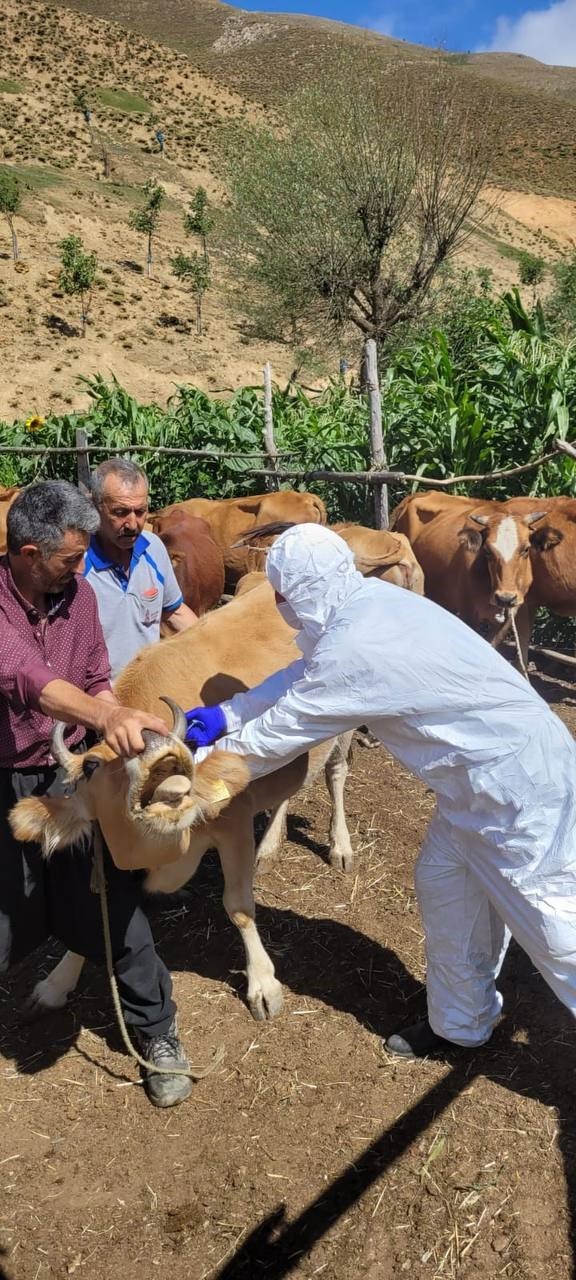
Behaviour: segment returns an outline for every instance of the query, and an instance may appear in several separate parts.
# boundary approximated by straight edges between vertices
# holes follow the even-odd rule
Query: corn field
[[[540,306],[527,315],[516,294],[509,294],[467,317],[449,331],[435,329],[396,352],[381,373],[384,440],[388,465],[402,471],[442,478],[456,474],[480,474],[521,465],[550,449],[555,437],[570,438],[570,421],[576,410],[576,345],[562,343],[548,333]],[[108,382],[99,374],[82,380],[89,404],[85,411],[0,425],[0,444],[17,448],[36,444],[35,454],[0,454],[0,485],[25,484],[36,478],[58,476],[75,480],[75,456],[45,454],[46,447],[74,446],[76,428],[85,428],[92,448],[119,449],[143,464],[149,476],[153,508],[196,495],[223,497],[262,490],[263,480],[249,473],[263,466],[263,399],[260,387],[244,387],[223,401],[190,386],[180,386],[166,406],[138,404],[116,381]],[[317,394],[307,394],[299,387],[275,388],[273,396],[274,430],[282,468],[307,472],[315,469],[364,470],[369,466],[368,408],[362,391],[337,379]],[[485,482],[472,490],[480,496],[498,498],[513,493],[576,493],[576,464],[566,456],[508,482]],[[362,484],[313,484],[326,500],[332,518],[369,519],[370,496]],[[211,456],[191,459],[130,451],[143,444],[204,450]],[[395,485],[390,500],[398,501],[407,490]],[[92,455],[96,462],[107,455],[102,452]]]

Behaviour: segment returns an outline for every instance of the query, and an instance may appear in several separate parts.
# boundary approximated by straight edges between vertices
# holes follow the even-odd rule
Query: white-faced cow
[[[406,535],[423,570],[426,595],[461,618],[474,628],[493,634],[501,630],[508,617],[521,607],[532,584],[531,544],[546,514],[546,504],[531,501],[525,511],[516,513],[503,503],[462,498],[435,492],[407,497],[392,514],[391,522],[393,529]]]

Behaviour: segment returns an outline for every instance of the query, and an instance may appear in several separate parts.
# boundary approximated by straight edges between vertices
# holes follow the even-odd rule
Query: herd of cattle
[[[506,632],[506,618],[514,614],[525,663],[535,612],[541,605],[562,616],[576,615],[576,499],[561,497],[537,499],[518,497],[499,502],[455,496],[434,490],[406,498],[392,513],[390,531],[378,531],[347,522],[332,526],[350,546],[360,571],[429,596],[491,639]],[[325,504],[314,494],[287,491],[219,500],[192,498],[151,515],[151,525],[168,549],[186,603],[200,616],[215,607],[225,591],[234,592],[245,575],[263,571],[266,551],[279,528],[293,522],[327,523]],[[5,551],[6,516],[18,488],[0,490],[0,552]]]
[[[166,716],[167,700],[174,720],[169,738],[145,733],[146,749],[139,757],[121,764],[103,744],[80,756],[67,751],[60,727],[54,732],[53,751],[76,788],[67,798],[34,797],[19,802],[12,814],[13,829],[19,839],[39,841],[48,855],[88,834],[92,823],[98,822],[114,860],[120,868],[145,868],[150,892],[173,892],[189,881],[206,849],[217,848],[224,872],[224,906],[241,934],[246,952],[249,1006],[256,1019],[274,1015],[282,1005],[282,993],[256,927],[253,896],[254,814],[272,812],[258,857],[272,857],[281,843],[286,808],[290,797],[324,768],[331,800],[330,861],[338,869],[349,870],[354,859],[343,806],[350,738],[324,744],[248,787],[242,759],[217,750],[197,764],[184,743],[185,722],[181,707],[219,702],[258,683],[299,656],[294,635],[275,607],[273,593],[262,574],[267,547],[282,526],[307,521],[326,524],[326,507],[316,495],[284,492],[219,501],[195,498],[152,515],[152,526],[168,547],[186,602],[203,616],[197,626],[140,652],[119,676],[115,688],[121,703]],[[475,627],[497,636],[514,613],[526,648],[535,610],[541,603],[563,615],[576,614],[576,567],[572,550],[576,536],[576,500],[559,498],[537,501],[520,498],[497,504],[433,492],[406,498],[392,514],[392,531],[377,531],[351,524],[333,526],[351,547],[360,572],[430,596]],[[36,989],[37,1005],[52,1007],[62,1004],[78,976],[81,958],[68,956]],[[0,495],[0,539],[5,532],[5,514],[16,490]],[[224,608],[213,609],[225,590],[236,594]]]

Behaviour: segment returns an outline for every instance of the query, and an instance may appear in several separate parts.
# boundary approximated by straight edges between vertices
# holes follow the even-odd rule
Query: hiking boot
[[[185,1100],[192,1091],[192,1079],[187,1075],[158,1073],[154,1071],[154,1067],[186,1069],[189,1064],[181,1042],[178,1036],[176,1018],[164,1035],[148,1037],[138,1028],[130,1028],[136,1046],[140,1053],[151,1065],[150,1070],[141,1068],[145,1089],[149,1099],[153,1105],[164,1108],[174,1106]]]
[[[408,1059],[423,1058],[428,1056],[439,1050],[445,1051],[458,1047],[451,1042],[435,1033],[426,1018],[405,1028],[400,1032],[392,1035],[383,1042],[384,1047],[392,1054]]]

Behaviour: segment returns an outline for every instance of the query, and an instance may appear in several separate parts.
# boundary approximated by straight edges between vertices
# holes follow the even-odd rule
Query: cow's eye
[[[529,554],[530,550],[529,546],[527,546],[522,548],[520,552],[520,556],[523,558],[527,558]]]

